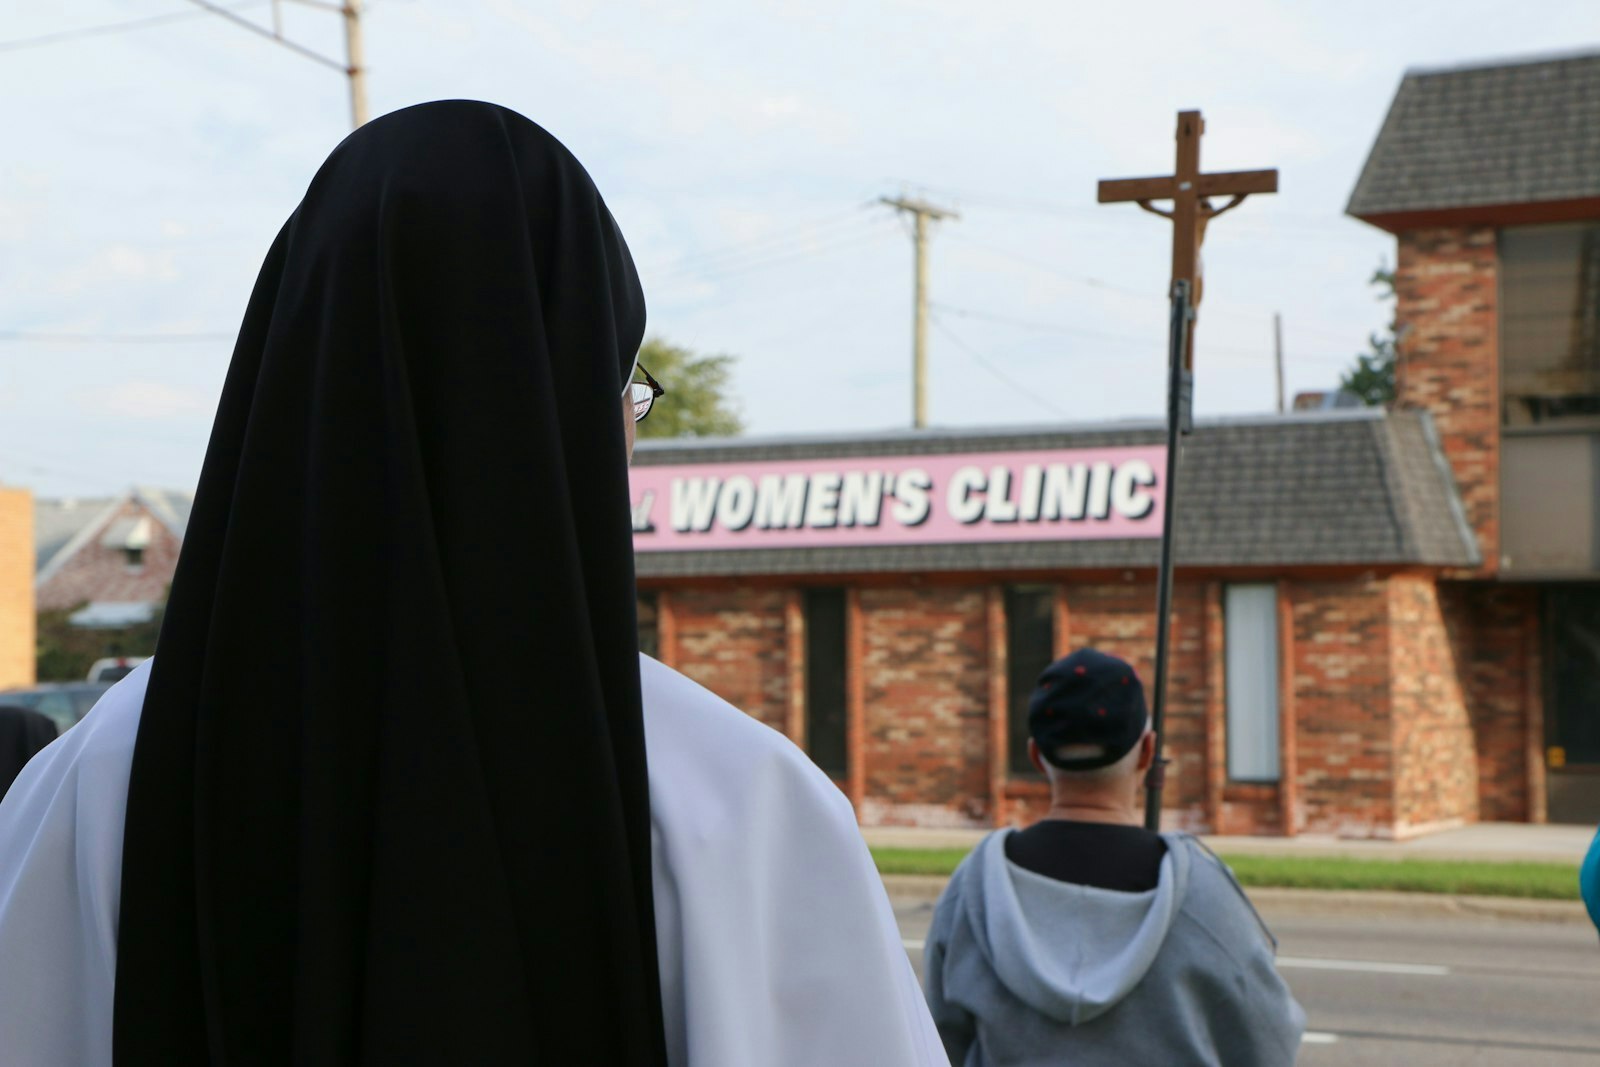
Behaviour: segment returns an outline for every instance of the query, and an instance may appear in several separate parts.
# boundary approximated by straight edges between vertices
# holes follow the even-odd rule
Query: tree
[[[1397,354],[1397,325],[1392,314],[1386,333],[1373,332],[1369,337],[1369,351],[1358,355],[1356,366],[1341,377],[1341,388],[1358,396],[1369,406],[1386,406],[1392,404],[1396,395],[1395,369]],[[1395,276],[1393,271],[1381,266],[1373,274],[1369,283],[1380,288],[1379,300],[1395,300]]]
[[[101,657],[120,656],[148,656],[154,653],[162,616],[159,609],[150,621],[118,629],[90,629],[73,626],[69,620],[71,613],[86,605],[80,604],[76,608],[39,612],[37,619],[36,640],[37,676],[41,681],[82,680],[93,662]]]
[[[640,348],[639,361],[667,391],[645,420],[638,424],[639,437],[644,438],[699,436],[730,436],[742,433],[744,426],[736,405],[727,395],[734,357],[729,355],[698,355],[686,348],[670,344],[659,338],[648,338]]]

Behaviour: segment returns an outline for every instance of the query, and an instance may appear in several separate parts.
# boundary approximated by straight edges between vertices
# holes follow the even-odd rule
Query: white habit
[[[644,656],[641,667],[652,817],[653,875],[667,1041],[673,1067],[886,1067],[947,1064],[875,869],[844,797],[793,744],[676,672]],[[147,663],[110,691],[87,718],[34,758],[0,804],[0,1067],[109,1067],[124,813],[131,760],[149,669]]]

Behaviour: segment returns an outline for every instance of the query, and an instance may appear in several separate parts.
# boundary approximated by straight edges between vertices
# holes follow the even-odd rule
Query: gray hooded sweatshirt
[[[1006,859],[1004,830],[989,835],[958,868],[937,906],[925,951],[925,995],[954,1067],[1024,1067],[1028,1065],[1217,1065],[1227,1067],[1293,1064],[1304,1028],[1304,1014],[1274,967],[1275,941],[1225,865],[1187,834],[1168,833],[1157,888],[1138,894],[1063,883],[1017,866]]]

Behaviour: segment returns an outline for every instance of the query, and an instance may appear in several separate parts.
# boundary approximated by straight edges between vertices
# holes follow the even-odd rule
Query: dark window
[[[143,567],[144,561],[144,549],[141,547],[126,547],[124,550],[127,568],[132,569],[139,569]]]
[[[1576,585],[1549,589],[1546,594],[1546,628],[1548,644],[1546,715],[1550,762],[1557,768],[1600,765],[1600,591],[1592,586]]]
[[[846,626],[845,592],[841,589],[812,589],[805,592],[806,742],[811,759],[825,772],[837,778],[845,777],[847,767]]]
[[[637,598],[638,642],[640,651],[654,658],[659,658],[659,594],[653,591],[641,591]]]
[[[1581,422],[1600,423],[1600,224],[1582,223],[1506,228],[1499,233],[1501,367],[1504,422],[1511,427]]]
[[[1039,676],[1055,657],[1054,588],[1039,586],[1013,586],[1005,589],[1010,774],[1017,777],[1039,776],[1027,754],[1028,733],[1027,720],[1029,701]]]

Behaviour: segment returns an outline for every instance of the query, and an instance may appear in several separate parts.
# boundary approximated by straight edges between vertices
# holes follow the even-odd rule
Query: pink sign
[[[1154,538],[1161,536],[1164,446],[1061,450],[644,466],[631,469],[634,539],[637,551],[896,545],[939,543]]]

